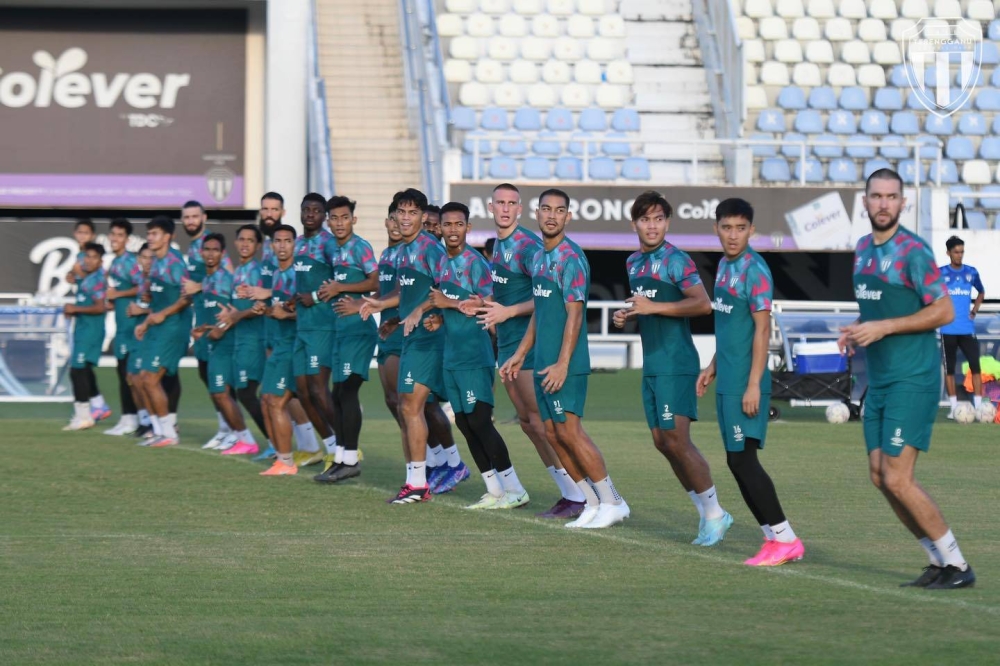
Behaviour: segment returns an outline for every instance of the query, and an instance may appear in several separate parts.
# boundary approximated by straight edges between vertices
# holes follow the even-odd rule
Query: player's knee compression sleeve
[[[493,406],[486,403],[477,402],[472,413],[468,415],[469,424],[485,450],[491,462],[491,467],[499,471],[507,470],[511,467],[511,463],[507,447],[502,437],[496,429],[492,419]]]
[[[339,422],[338,443],[348,450],[357,450],[363,418],[359,397],[359,393],[363,380],[361,376],[356,374],[352,374],[345,380],[335,385],[335,401]]]
[[[171,375],[165,374],[161,381],[165,394],[166,392],[168,403],[168,412],[176,415],[181,395],[181,384],[179,374]],[[206,374],[207,372],[207,364],[206,366]]]
[[[759,441],[748,437],[744,451],[738,452],[727,452],[727,463],[734,476],[740,484],[741,491],[745,490],[745,494],[757,509],[759,516],[755,511],[755,516],[762,524],[775,525],[785,521],[785,516],[781,507],[773,482],[758,460],[757,454]]]
[[[132,392],[127,380],[128,368],[129,363],[128,354],[126,357],[117,361],[117,372],[119,383],[119,389],[123,415],[133,415],[137,413],[137,409]]]
[[[259,383],[255,381],[249,381],[247,386],[242,388],[237,391],[237,397],[240,404],[247,410],[254,422],[261,431],[266,437],[267,433],[259,399],[257,395]]]
[[[455,424],[466,440],[469,449],[475,463],[481,474],[493,469],[491,462],[482,444],[476,435],[470,423],[467,415],[462,412],[455,413]]]
[[[87,374],[87,368],[70,368],[70,378],[75,402],[88,402],[90,398],[90,383]]]

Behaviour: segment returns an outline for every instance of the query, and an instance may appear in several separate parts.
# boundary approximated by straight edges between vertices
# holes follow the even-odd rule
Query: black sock
[[[208,389],[208,365],[207,361],[197,360],[197,370],[199,378],[202,382],[204,386]]]
[[[119,386],[122,414],[125,415],[133,415],[137,414],[137,409],[131,389],[127,381],[129,358],[127,354],[126,357],[117,361],[117,373],[119,381]]]
[[[472,430],[485,450],[490,462],[490,467],[499,471],[508,469],[512,466],[506,444],[494,425],[492,419],[493,406],[483,402],[477,402],[472,413],[468,415],[468,420]]]
[[[334,385],[334,400],[339,423],[337,443],[346,450],[357,450],[359,446],[359,441],[363,418],[359,397],[359,392],[364,380],[360,375],[351,374],[347,379]]]
[[[237,390],[237,398],[239,402],[247,411],[250,415],[252,419],[266,439],[268,436],[258,396],[258,391],[259,383],[255,381],[249,381],[247,386]]]
[[[164,390],[167,396],[168,402],[168,413],[175,414],[177,413],[179,402],[181,395],[181,383],[179,378],[179,374],[172,375],[164,374],[161,383]]]
[[[759,516],[755,514],[760,524],[775,525],[784,522],[786,519],[780,504],[775,488],[771,479],[759,462],[757,455],[759,440],[748,438],[745,443],[744,452],[727,452],[727,463],[734,475],[745,489],[746,493],[759,511]]]
[[[70,376],[71,384],[73,389],[74,401],[80,403],[89,402],[90,394],[90,385],[87,377],[85,368],[70,368]]]

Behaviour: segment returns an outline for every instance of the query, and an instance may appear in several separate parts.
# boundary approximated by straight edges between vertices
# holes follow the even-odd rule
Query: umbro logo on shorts
[[[733,437],[734,441],[738,442],[742,442],[744,439],[744,435],[740,426],[735,424],[733,427]]]

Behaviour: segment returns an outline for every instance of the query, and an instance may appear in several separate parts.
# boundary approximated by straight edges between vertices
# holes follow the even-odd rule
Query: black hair
[[[218,241],[221,245],[221,250],[225,251],[226,247],[226,243],[225,238],[221,233],[213,232],[206,235],[202,243],[202,248],[208,241],[213,240]]]
[[[173,219],[165,216],[156,216],[149,221],[146,225],[147,230],[159,229],[172,236],[175,231],[175,223]]]
[[[397,203],[394,199],[388,207],[388,211],[387,215],[392,216],[396,211],[398,207]]]
[[[259,244],[263,242],[263,235],[260,229],[256,225],[250,224],[246,224],[239,227],[237,231],[237,238],[240,233],[246,230],[249,230],[253,232],[257,243]]]
[[[425,194],[414,188],[409,188],[396,194],[393,201],[398,206],[404,203],[410,203],[414,205],[422,211],[426,211],[428,207],[428,200]]]
[[[297,231],[293,226],[285,224],[277,225],[273,230],[272,235],[272,239],[277,232],[282,231],[291,232],[293,240],[297,237]]]
[[[895,180],[899,185],[901,193],[903,189],[903,181],[897,172],[889,168],[882,168],[873,172],[866,181],[865,192],[867,194],[870,185],[873,180]]]
[[[92,242],[84,243],[83,250],[85,252],[93,251],[97,253],[99,257],[103,257],[105,253],[105,249],[103,245],[99,243]]]
[[[657,206],[661,207],[666,218],[670,218],[673,212],[672,206],[667,201],[660,192],[648,190],[638,196],[634,201],[631,210],[631,220],[636,221],[648,214]]]
[[[326,204],[327,200],[323,195],[316,193],[308,193],[303,197],[302,201],[301,206],[303,206],[307,203],[318,203],[325,209]]]
[[[442,208],[436,205],[430,204],[425,208],[424,212],[428,213],[437,214],[439,217],[442,211]]]
[[[538,199],[539,203],[547,196],[557,196],[563,198],[565,201],[566,207],[568,208],[570,204],[570,199],[568,195],[564,191],[555,188],[551,188],[544,191],[539,195]]]
[[[715,217],[716,221],[720,221],[724,218],[731,217],[741,217],[747,220],[752,225],[753,221],[754,210],[750,203],[743,199],[737,198],[730,198],[723,201],[718,204],[715,212]]]
[[[77,220],[74,227],[74,231],[79,228],[83,226],[88,227],[92,233],[96,233],[96,229],[94,223],[88,218],[84,218]]]
[[[458,202],[449,202],[440,208],[440,213],[442,217],[445,213],[454,212],[461,212],[464,216],[466,222],[469,222],[470,210],[465,204]]]
[[[327,213],[337,208],[348,207],[353,216],[357,202],[352,200],[345,196],[335,195],[327,201],[325,206]]]
[[[149,249],[149,246],[147,242],[143,242],[138,251],[137,254]]]
[[[203,205],[199,201],[195,200],[189,200],[182,206],[182,210],[189,208],[196,207],[200,209],[202,213],[205,213],[205,209]]]
[[[115,218],[110,221],[109,229],[119,228],[124,230],[127,236],[133,234],[133,225],[128,219],[122,218]]]
[[[268,199],[277,200],[283,207],[284,203],[284,200],[281,194],[272,191],[264,194],[261,198],[261,202]]]
[[[946,242],[946,248],[949,252],[956,247],[965,245],[964,240],[956,236],[951,236]]]
[[[493,193],[494,193],[501,189],[508,190],[512,191],[520,195],[520,191],[515,185],[508,183],[502,183],[493,188]]]

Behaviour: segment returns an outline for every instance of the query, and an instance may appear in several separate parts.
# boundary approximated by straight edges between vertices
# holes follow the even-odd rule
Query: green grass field
[[[773,569],[751,569],[740,564],[757,550],[761,537],[726,468],[711,402],[706,401],[693,437],[711,462],[722,502],[737,520],[725,542],[712,550],[688,545],[697,530],[697,513],[650,442],[641,411],[637,373],[598,374],[591,379],[587,423],[634,515],[624,526],[578,534],[532,516],[558,499],[554,486],[516,425],[500,426],[533,502],[526,511],[473,513],[460,510],[482,493],[482,482],[475,476],[453,493],[422,505],[396,507],[384,503],[404,479],[398,432],[382,404],[377,380],[365,388],[364,472],[360,479],[333,488],[314,484],[309,473],[287,478],[258,478],[259,465],[199,450],[216,428],[204,390],[191,372],[185,375],[181,447],[153,451],[100,433],[61,433],[70,406],[0,405],[0,507],[0,664],[161,663],[264,664],[413,662],[513,664],[530,663],[993,663],[1000,646],[1000,528],[995,519],[1000,428],[940,423],[931,453],[918,465],[919,479],[939,501],[980,581],[975,589],[940,593],[897,587],[927,564],[922,552],[869,483],[859,424],[827,425],[820,410],[784,409],[784,421],[772,424],[762,460],[773,476],[789,518],[808,548],[804,561]],[[514,415],[505,399],[498,404],[498,422]],[[110,400],[114,393],[110,372],[99,376]]]

